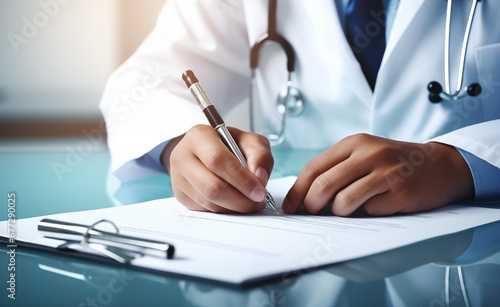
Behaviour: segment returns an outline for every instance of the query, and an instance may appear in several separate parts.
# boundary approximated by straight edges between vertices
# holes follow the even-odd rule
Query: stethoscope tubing
[[[445,93],[449,95],[452,100],[457,100],[453,98],[460,96],[458,95],[462,90],[463,81],[465,65],[465,61],[467,52],[471,29],[477,5],[478,0],[473,0],[470,11],[462,43],[459,70],[457,78],[457,85],[456,89],[454,93],[451,92],[450,59],[450,42],[451,24],[452,6],[453,0],[448,0],[447,7],[446,21],[445,42],[445,55]]]
[[[252,70],[257,68],[259,60],[259,54],[261,49],[265,44],[274,42],[278,44],[282,48],[286,54],[287,60],[287,69],[289,72],[293,72],[295,68],[295,52],[293,46],[282,36],[278,33],[276,28],[277,14],[277,0],[270,0],[268,18],[268,28],[267,33],[264,33],[256,42],[251,50],[250,61],[250,66]]]
[[[477,3],[482,0],[473,0],[469,13],[465,31],[462,42],[459,66],[459,70],[457,76],[457,82],[456,89],[452,92],[451,87],[450,64],[450,46],[451,24],[453,0],[447,0],[445,36],[445,41],[444,56],[445,60],[444,64],[445,84],[444,90],[438,81],[433,81],[428,84],[429,97],[430,103],[437,103],[443,101],[456,101],[467,97],[468,96],[476,96],[480,94],[482,89],[478,83],[474,83],[468,86],[467,88],[463,87],[463,83],[465,67],[465,63],[470,36],[471,29],[473,24],[474,17],[476,13]]]

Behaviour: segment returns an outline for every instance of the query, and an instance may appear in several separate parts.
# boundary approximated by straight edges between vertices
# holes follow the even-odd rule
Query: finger
[[[387,192],[389,188],[384,180],[374,173],[371,173],[359,179],[347,186],[336,194],[331,205],[332,212],[336,215],[341,216],[349,216],[357,209],[364,204],[366,209],[367,200],[368,201],[375,198]],[[388,203],[384,204],[388,206]]]
[[[255,205],[254,209],[252,211],[246,212],[231,210],[224,207],[218,205],[205,198],[194,189],[187,193],[188,194],[180,193],[184,194],[187,199],[184,204],[181,202],[185,207],[191,210],[196,211],[210,212],[226,214],[229,213],[256,213],[263,210],[266,206],[266,202],[261,202]]]
[[[207,199],[193,188],[189,184],[189,188],[185,189],[180,193],[180,198],[176,194],[176,198],[186,207],[191,210],[198,211],[220,213],[233,213],[234,211],[228,209],[220,206],[212,202]]]
[[[197,211],[208,212],[209,210],[199,205],[189,196],[186,194],[181,190],[175,190],[174,193],[177,200],[185,207],[190,210]]]
[[[385,193],[378,195],[376,195],[365,202],[363,206],[367,214],[374,216],[383,216],[392,215],[400,211],[402,207],[402,203],[398,203],[395,199],[393,191],[390,190]]]
[[[188,209],[196,211],[210,211],[209,209],[202,206],[194,199],[199,199],[199,196],[194,195],[199,194],[191,185],[185,178],[178,176],[174,172],[172,175],[172,185],[174,194],[177,200]]]
[[[214,139],[212,142],[202,142],[193,147],[193,152],[198,158],[204,166],[203,169],[208,169],[218,177],[220,181],[215,181],[211,187],[217,192],[218,187],[222,187],[220,180],[225,181],[229,186],[233,187],[248,198],[255,202],[260,202],[264,200],[266,193],[265,188],[256,176],[254,175],[241,164],[235,156],[224,144],[215,131],[206,131],[205,137],[210,137]],[[200,136],[193,139],[202,139]],[[208,196],[205,194],[200,191],[203,195]]]
[[[351,146],[344,146],[344,142],[341,141],[327,150],[323,152],[306,164],[306,165],[299,174],[298,178],[290,190],[287,194],[283,203],[282,208],[285,213],[295,213],[299,208],[303,202],[312,184],[317,177],[329,169],[348,158],[352,151]]]
[[[346,187],[367,175],[369,171],[365,168],[367,164],[359,162],[351,157],[350,158],[341,162],[317,177],[313,182],[304,199],[303,203],[308,212],[315,214],[321,210],[325,206],[337,195],[337,193]]]
[[[252,213],[258,210],[258,204],[248,198],[239,191],[205,167],[199,160],[193,161],[188,169],[184,170],[186,180],[193,189],[185,188],[184,192],[188,195],[201,206],[204,207],[213,212],[221,212],[220,207],[236,212],[245,213]]]
[[[274,160],[271,151],[270,143],[267,138],[261,135],[253,133],[245,133],[236,129],[231,129],[231,132],[237,141],[243,154],[246,158],[249,170],[255,175],[264,186],[266,186],[274,165]]]

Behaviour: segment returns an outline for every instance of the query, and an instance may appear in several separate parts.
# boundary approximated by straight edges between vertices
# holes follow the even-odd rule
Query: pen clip
[[[89,226],[84,234],[82,239],[81,244],[82,245],[99,252],[123,264],[128,263],[135,258],[129,255],[123,250],[118,248],[97,243],[90,243],[89,240],[90,236],[89,231],[95,228],[98,224],[103,223],[108,223],[112,225],[115,229],[117,234],[119,234],[119,230],[117,226],[111,221],[103,219]]]
[[[95,229],[96,226],[101,223],[108,223],[112,225],[115,229],[116,230],[116,234],[119,234],[119,230],[117,226],[111,221],[104,219],[102,219],[98,221],[87,227],[82,239],[82,244],[89,244],[90,232],[91,230]]]
[[[112,222],[108,220],[103,219],[103,220],[98,221],[87,227],[87,229],[82,236],[82,240],[80,242],[76,241],[68,241],[58,246],[57,249],[64,250],[77,250],[82,248],[91,250],[97,252],[118,262],[122,264],[130,263],[131,259],[132,260],[136,258],[122,249],[98,243],[93,243],[89,242],[90,236],[89,232],[95,228],[98,224],[103,223],[108,223],[112,225],[115,229],[117,234],[120,233],[118,227]]]

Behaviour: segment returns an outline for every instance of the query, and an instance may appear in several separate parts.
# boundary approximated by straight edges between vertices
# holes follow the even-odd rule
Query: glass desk
[[[500,299],[500,221],[447,237],[428,241],[392,251],[290,276],[286,279],[272,281],[253,287],[238,288],[187,278],[181,278],[128,269],[109,263],[101,263],[18,246],[16,253],[16,300],[9,299],[5,285],[8,278],[7,266],[9,258],[5,244],[0,245],[0,273],[3,285],[0,296],[0,306],[259,306],[498,306]],[[109,154],[106,150],[87,153],[79,158],[71,155],[70,150],[29,152],[0,152],[0,189],[4,204],[0,206],[0,220],[7,220],[7,193],[16,192],[16,217],[20,218],[128,204],[173,196],[168,176],[158,176],[126,183],[121,183],[109,173]],[[318,153],[314,151],[276,151],[273,178],[298,174],[303,165]]]

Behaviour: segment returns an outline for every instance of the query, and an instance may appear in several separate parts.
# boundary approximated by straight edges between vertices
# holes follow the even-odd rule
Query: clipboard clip
[[[61,250],[88,251],[93,251],[112,259],[122,264],[128,264],[135,258],[146,255],[151,256],[172,259],[174,255],[175,249],[173,245],[165,242],[129,236],[120,234],[118,227],[111,221],[104,219],[96,222],[89,226],[80,224],[72,223],[45,218],[40,221],[38,225],[38,229],[45,237],[67,241],[56,248]],[[110,232],[99,230],[95,227],[102,223],[108,223],[112,225],[116,232]]]

